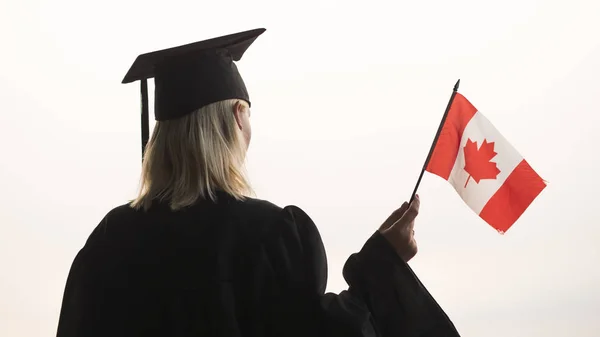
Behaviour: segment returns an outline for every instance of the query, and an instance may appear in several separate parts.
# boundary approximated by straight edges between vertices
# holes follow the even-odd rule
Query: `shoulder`
[[[87,240],[84,248],[102,243],[109,232],[114,228],[120,226],[114,226],[116,225],[124,223],[131,219],[135,216],[136,212],[128,203],[114,207],[106,213],[92,231]]]
[[[231,211],[237,213],[242,216],[248,218],[252,218],[258,220],[267,220],[277,218],[284,209],[280,206],[267,200],[248,197],[242,200],[236,200],[230,199],[226,201],[228,206]]]
[[[261,199],[251,198],[247,198],[236,205],[238,211],[259,217],[268,219],[289,220],[295,221],[296,220],[306,222],[312,222],[308,214],[298,206],[294,205],[290,205],[280,206],[270,201]]]
[[[308,214],[301,208],[295,205],[290,205],[280,206],[270,201],[253,198],[246,198],[245,200],[234,203],[232,211],[253,224],[260,223],[264,225],[265,236],[280,235],[290,231],[302,236],[306,235],[310,236],[314,236],[315,232],[318,233],[316,226]]]
[[[120,223],[125,222],[134,218],[141,212],[131,207],[129,202],[128,204],[123,204],[115,207],[108,211],[102,219],[98,227],[105,230],[113,223]]]
[[[315,223],[305,210],[296,205],[288,205],[281,207],[275,205],[267,201],[256,199],[246,200],[249,207],[255,208],[269,218],[261,222],[264,226],[260,237],[258,241],[264,246],[274,248],[280,246],[275,251],[284,247],[288,253],[294,252],[303,256],[304,261],[309,263],[314,262],[320,265],[325,257],[325,251],[321,236]]]

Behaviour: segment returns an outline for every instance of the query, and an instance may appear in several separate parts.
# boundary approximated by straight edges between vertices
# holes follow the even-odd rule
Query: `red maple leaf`
[[[464,148],[465,164],[464,170],[469,173],[469,177],[468,177],[464,187],[466,187],[471,177],[478,183],[482,179],[496,179],[500,171],[494,162],[489,161],[498,154],[494,151],[494,142],[489,143],[484,139],[480,148],[477,147],[477,142],[473,142],[469,138]]]

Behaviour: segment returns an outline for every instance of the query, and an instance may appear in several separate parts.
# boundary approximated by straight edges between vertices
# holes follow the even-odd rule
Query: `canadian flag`
[[[478,111],[464,96],[456,92],[427,166],[425,170],[441,177],[449,182],[468,206],[491,226],[501,233],[506,232],[523,213],[546,186],[545,182],[531,167],[519,153],[497,130],[482,113]]]

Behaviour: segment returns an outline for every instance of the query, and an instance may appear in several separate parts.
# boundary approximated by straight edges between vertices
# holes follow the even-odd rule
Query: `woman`
[[[344,276],[350,288],[338,294],[326,293],[327,265],[323,244],[316,226],[303,210],[295,206],[279,207],[269,202],[249,197],[251,189],[243,170],[245,154],[251,139],[250,102],[246,88],[234,63],[264,30],[260,29],[226,36],[139,56],[123,82],[155,78],[155,114],[157,123],[144,155],[141,192],[136,199],[109,212],[95,229],[75,259],[67,281],[58,328],[58,336],[346,336],[459,336],[453,325],[406,264],[417,252],[413,228],[419,208],[419,199],[394,211],[358,252],[350,257],[344,266]]]

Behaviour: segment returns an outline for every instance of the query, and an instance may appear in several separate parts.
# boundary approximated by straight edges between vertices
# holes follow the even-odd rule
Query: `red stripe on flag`
[[[546,186],[543,180],[531,167],[525,160],[522,160],[516,168],[511,173],[502,185],[486,204],[479,215],[489,224],[494,228],[502,233],[507,231],[518,219]]]
[[[461,139],[465,128],[471,119],[478,110],[462,95],[457,92],[453,101],[429,162],[427,166],[426,170],[443,178],[448,180],[458,154]]]

